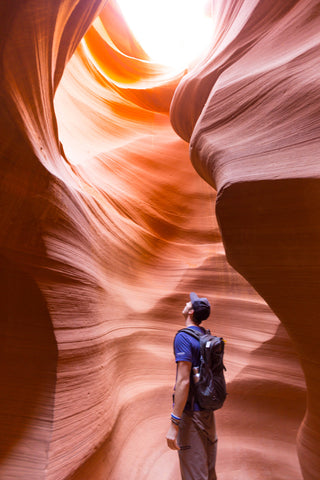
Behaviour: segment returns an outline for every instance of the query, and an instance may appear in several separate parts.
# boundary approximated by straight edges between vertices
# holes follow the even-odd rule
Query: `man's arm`
[[[183,361],[179,361],[177,364],[177,375],[175,393],[175,399],[173,413],[176,416],[180,418],[182,415],[185,405],[187,401],[189,392],[190,380],[191,362]],[[178,450],[180,448],[177,444],[177,437],[179,426],[171,422],[169,430],[166,437],[167,441],[168,447],[174,450]]]

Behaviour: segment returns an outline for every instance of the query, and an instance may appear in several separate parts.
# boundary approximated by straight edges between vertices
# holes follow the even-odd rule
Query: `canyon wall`
[[[316,480],[319,475],[319,371],[317,311],[318,246],[318,183],[319,96],[317,62],[320,4],[310,0],[276,2],[236,0],[216,1],[211,4],[218,23],[210,53],[186,74],[172,76],[169,69],[151,61],[133,37],[114,1],[56,0],[15,0],[0,6],[1,37],[0,144],[1,164],[1,353],[1,411],[0,477],[5,479],[44,480],[179,479],[177,455],[166,448],[165,435],[168,427],[175,368],[172,347],[174,332],[183,325],[181,311],[191,290],[210,298],[214,310],[206,326],[226,339],[228,397],[225,407],[217,413],[219,448],[217,469],[220,480],[271,478],[275,480]]]
[[[251,2],[227,2],[221,7],[223,19],[233,28],[222,28],[216,46],[207,62],[183,80],[176,92],[172,112],[172,118],[176,131],[190,143],[191,158],[196,169],[217,191],[216,213],[229,263],[249,281],[266,301],[287,329],[302,363],[308,389],[307,411],[298,435],[298,450],[304,478],[317,479],[320,471],[319,446],[320,442],[319,417],[320,388],[318,376],[320,359],[317,346],[320,333],[318,322],[319,299],[317,294],[320,263],[319,248],[319,178],[320,170],[318,150],[320,135],[319,107],[320,103],[319,73],[317,67],[319,44],[320,2],[300,1],[273,2],[272,8],[267,1]],[[191,97],[196,106],[189,117],[183,114],[185,102]],[[238,20],[231,21],[230,13],[233,8]]]

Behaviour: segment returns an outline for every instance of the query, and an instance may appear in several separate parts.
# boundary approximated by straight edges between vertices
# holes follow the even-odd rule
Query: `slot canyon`
[[[218,443],[217,472],[219,480],[320,480],[320,160],[320,4],[319,0],[208,0],[215,24],[209,49],[197,60],[179,71],[153,60],[138,41],[115,0],[12,0],[0,2],[1,41],[0,190],[1,337],[0,480],[179,480],[178,455],[167,447],[165,436],[169,427],[175,368],[172,344],[176,331],[183,326],[182,310],[191,290],[211,300],[212,313],[205,326],[226,340],[225,359],[228,396],[223,408],[216,412]]]

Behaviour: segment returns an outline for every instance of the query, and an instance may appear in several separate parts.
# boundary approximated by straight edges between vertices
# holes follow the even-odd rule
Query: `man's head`
[[[191,301],[187,303],[182,313],[186,318],[189,314],[194,323],[199,325],[202,321],[208,318],[210,314],[210,304],[207,298],[199,298],[194,292],[190,292],[190,297]]]

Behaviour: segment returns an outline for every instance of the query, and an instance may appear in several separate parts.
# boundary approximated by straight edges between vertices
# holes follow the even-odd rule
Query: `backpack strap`
[[[176,334],[181,333],[186,333],[192,337],[196,339],[201,343],[200,341],[201,337],[207,333],[210,333],[209,329],[208,331],[207,329],[204,333],[190,328],[185,327],[187,328],[180,329]],[[191,406],[191,407],[193,411],[195,399],[194,383],[193,380],[192,372],[191,370],[190,377],[191,375],[190,381],[190,385],[188,397],[188,400]],[[201,356],[201,352],[200,350],[200,354]]]
[[[204,334],[189,328],[185,328],[178,330],[174,338],[173,344],[173,348],[174,350],[174,346],[176,335],[177,337],[178,333],[186,333],[195,338],[199,340],[200,341],[201,336],[204,335]],[[207,329],[205,333],[210,332]]]
[[[193,337],[199,340],[200,340],[201,337],[206,334],[211,334],[210,331],[211,330],[207,330],[203,333],[200,332],[190,328],[182,328],[184,329],[180,329],[177,333],[183,332],[188,334]]]

